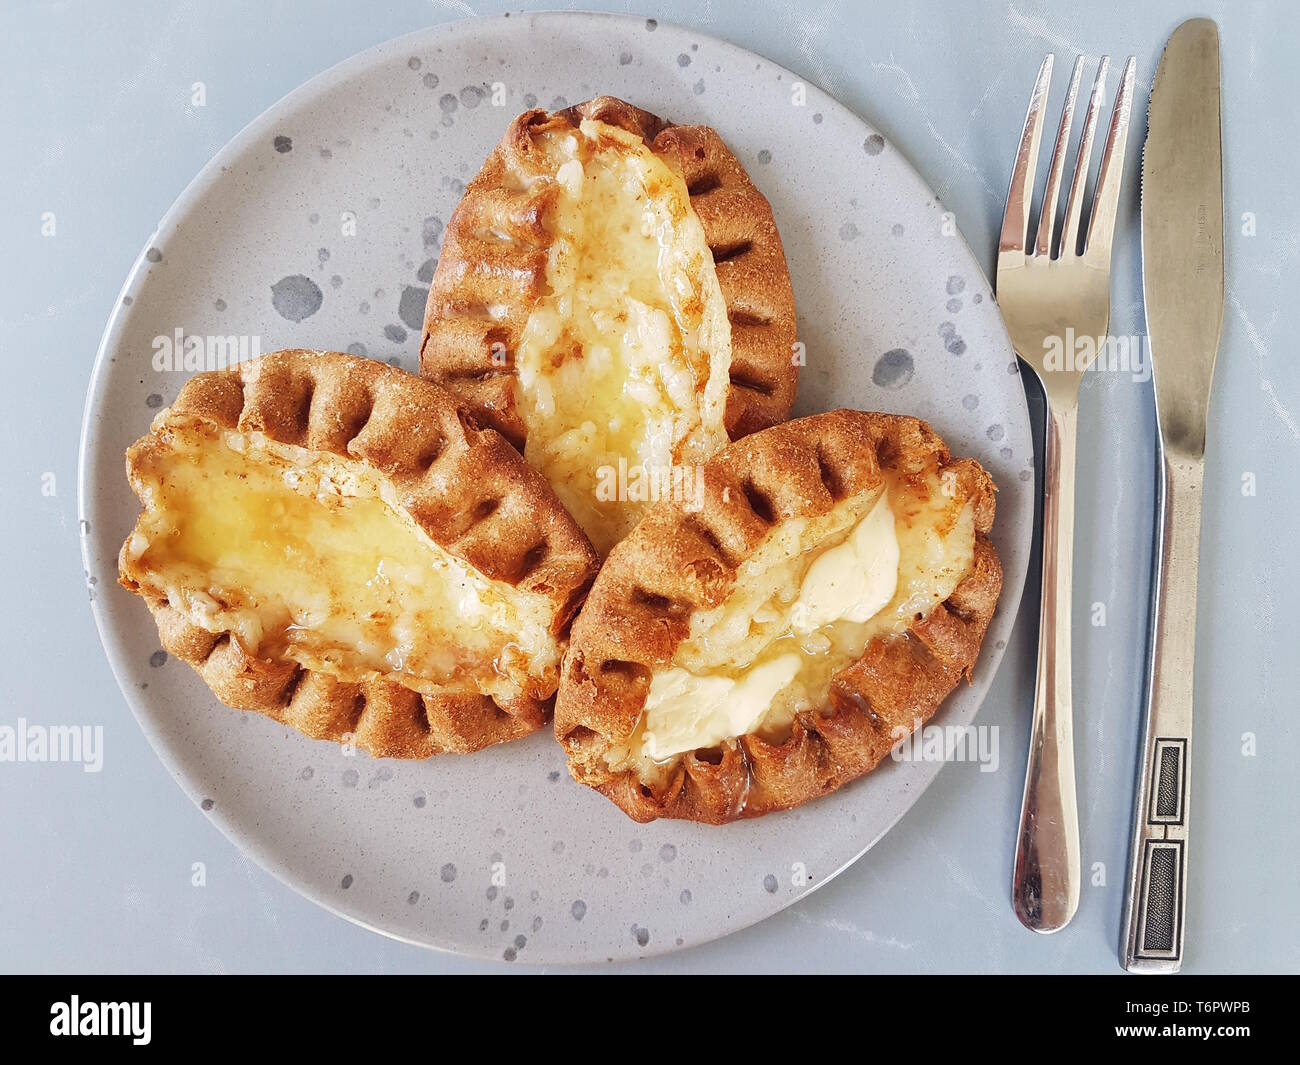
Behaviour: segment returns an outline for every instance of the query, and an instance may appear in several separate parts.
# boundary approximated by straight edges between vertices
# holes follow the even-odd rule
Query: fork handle
[[[1154,575],[1154,605],[1140,766],[1136,787],[1121,949],[1123,966],[1130,971],[1177,972],[1181,966],[1184,942],[1187,857],[1189,825],[1192,720],[1198,564],[1203,476],[1203,458],[1162,456],[1157,542],[1159,549]]]
[[[1071,620],[1077,418],[1077,403],[1048,401],[1044,463],[1042,574],[1039,641],[1033,718],[1013,877],[1013,906],[1020,921],[1031,930],[1046,933],[1063,928],[1075,913],[1079,900],[1081,871],[1073,742],[1071,691]]]

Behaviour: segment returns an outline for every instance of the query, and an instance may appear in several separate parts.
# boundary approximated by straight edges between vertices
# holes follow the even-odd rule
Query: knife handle
[[[1136,787],[1121,954],[1123,965],[1128,971],[1177,972],[1183,956],[1190,814],[1191,751],[1198,564],[1203,474],[1203,458],[1163,454],[1159,499],[1158,557],[1154,571],[1155,594],[1143,720],[1142,756]]]

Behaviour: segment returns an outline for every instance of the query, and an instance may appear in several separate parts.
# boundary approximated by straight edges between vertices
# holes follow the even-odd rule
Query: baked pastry
[[[898,741],[930,718],[962,677],[970,674],[1002,586],[1000,561],[988,537],[994,518],[994,483],[974,459],[954,459],[927,423],[908,417],[841,410],[792,421],[737,441],[704,465],[701,506],[662,502],[610,553],[573,627],[556,706],[555,727],[575,779],[598,789],[639,822],[661,817],[720,823],[789,808],[834,790],[875,767]]]
[[[503,432],[546,476],[602,554],[628,532],[651,502],[684,491],[678,467],[701,463],[733,439],[787,418],[795,399],[797,363],[793,293],[771,207],[712,128],[674,125],[606,95],[554,113],[533,110],[516,117],[450,218],[428,299],[421,349],[421,372],[466,397],[481,420]]]
[[[376,756],[420,758],[443,751],[469,751],[530,733],[546,723],[568,624],[596,571],[595,552],[544,481],[497,432],[476,427],[437,385],[372,360],[336,353],[288,350],[192,378],[126,455],[127,475],[143,509],[120,554],[120,582],[146,600],[167,651],[194,667],[221,701],[234,708],[259,711],[312,737],[353,741]]]

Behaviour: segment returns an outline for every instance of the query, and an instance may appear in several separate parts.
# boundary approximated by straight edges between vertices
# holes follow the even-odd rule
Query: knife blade
[[[1194,19],[1181,24],[1172,34],[1157,68],[1149,103],[1148,131],[1143,153],[1141,211],[1143,278],[1150,351],[1156,378],[1157,407],[1165,446],[1177,454],[1203,455],[1207,410],[1224,309],[1223,210],[1218,26],[1210,19]]]
[[[1223,211],[1219,41],[1217,25],[1206,18],[1183,22],[1171,36],[1160,61],[1151,92],[1142,168],[1141,218],[1144,299],[1157,414],[1157,553],[1153,567],[1153,611],[1149,636],[1140,762],[1138,766],[1120,958],[1129,971],[1172,972],[1181,968],[1184,947],[1188,861],[1197,583],[1206,424],[1224,309]]]

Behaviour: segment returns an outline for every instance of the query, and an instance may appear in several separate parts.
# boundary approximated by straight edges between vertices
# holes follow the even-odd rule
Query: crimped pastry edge
[[[465,397],[483,423],[496,428],[522,451],[527,428],[516,406],[514,353],[530,311],[543,293],[550,236],[543,221],[557,194],[554,182],[539,182],[526,191],[510,191],[505,178],[513,169],[535,170],[533,136],[541,132],[576,127],[587,117],[636,133],[658,154],[670,154],[680,167],[711,252],[730,321],[732,350],[724,423],[732,441],[787,419],[795,401],[798,369],[794,297],[780,236],[769,203],[712,127],[677,126],[613,96],[600,96],[550,114],[537,108],[517,116],[466,191],[444,232],[442,249],[428,297],[420,353],[420,372]],[[482,230],[489,222],[509,235],[510,243],[484,240]],[[505,319],[491,319],[484,311],[489,304],[508,308]]]
[[[897,727],[909,732],[929,720],[962,678],[970,676],[1001,589],[1001,563],[989,538],[995,511],[993,480],[974,459],[952,459],[945,444],[926,423],[912,417],[841,410],[791,421],[737,441],[704,465],[703,507],[695,513],[676,502],[659,503],[608,558],[574,624],[557,699],[554,725],[574,778],[603,793],[636,821],[675,818],[716,824],[790,808],[831,792],[874,768],[898,741]],[[882,467],[905,475],[933,467],[958,478],[973,502],[976,536],[974,565],[952,594],[900,637],[874,637],[859,660],[834,676],[828,716],[812,711],[797,715],[787,742],[775,746],[752,734],[727,741],[705,758],[693,751],[681,757],[665,780],[646,784],[634,770],[611,771],[602,757],[613,741],[626,740],[639,720],[652,672],[668,663],[688,632],[692,612],[721,604],[734,586],[739,565],[753,553],[776,521],[826,514],[840,499],[879,487]]]
[[[599,566],[593,548],[547,484],[499,434],[478,425],[455,397],[435,384],[374,360],[333,352],[292,349],[271,353],[228,370],[197,374],[127,453],[127,475],[138,498],[143,495],[132,457],[176,418],[201,422],[223,429],[263,433],[269,440],[363,464],[394,487],[404,509],[436,544],[488,577],[547,598],[555,608],[553,635],[562,645],[570,621]],[[526,694],[499,702],[484,694],[449,689],[423,695],[385,678],[349,683],[297,664],[255,657],[230,633],[214,633],[195,625],[160,597],[145,594],[129,576],[125,544],[119,562],[121,584],[143,596],[158,626],[164,649],[193,667],[222,702],[234,708],[260,712],[315,738],[352,742],[377,757],[420,758],[446,751],[466,752],[531,733],[546,724],[553,699]]]

